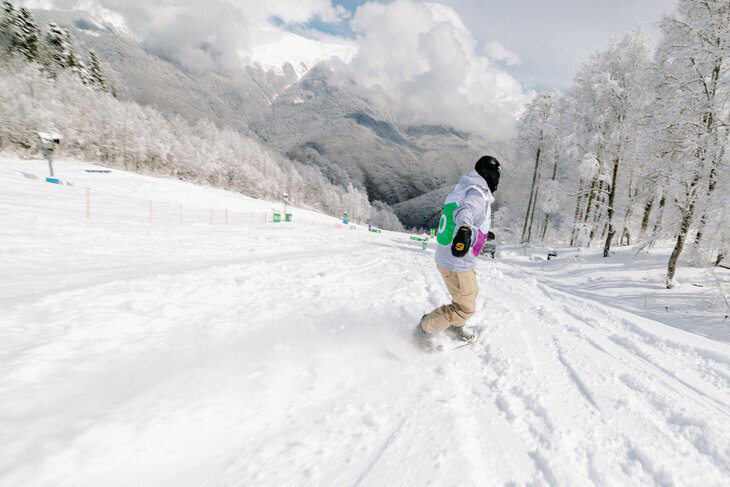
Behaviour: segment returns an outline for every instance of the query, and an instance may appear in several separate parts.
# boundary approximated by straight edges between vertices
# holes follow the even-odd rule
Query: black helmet
[[[499,161],[495,158],[491,156],[482,156],[477,162],[475,166],[476,171],[486,182],[491,192],[496,192],[499,183],[501,171]]]

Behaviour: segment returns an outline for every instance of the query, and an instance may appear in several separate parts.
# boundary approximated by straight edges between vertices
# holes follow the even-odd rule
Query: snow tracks
[[[730,478],[730,355],[727,345],[683,332],[547,287],[518,267],[490,260],[479,263],[480,297],[474,323],[485,328],[476,344],[449,354],[424,355],[410,345],[410,333],[423,312],[446,301],[446,293],[429,252],[397,235],[292,227],[247,230],[198,228],[173,232],[148,230],[145,240],[127,238],[124,229],[98,227],[99,240],[88,243],[98,255],[114,255],[114,266],[93,267],[95,261],[63,258],[86,234],[84,229],[54,228],[54,240],[33,239],[33,250],[48,258],[50,268],[35,265],[23,233],[14,236],[19,286],[0,297],[3,339],[0,345],[0,429],[5,435],[0,451],[0,485],[218,485],[222,486],[417,485],[727,485]]]

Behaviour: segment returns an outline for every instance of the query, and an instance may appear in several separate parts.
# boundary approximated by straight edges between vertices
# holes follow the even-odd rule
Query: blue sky
[[[332,3],[336,5],[339,5],[351,11],[354,11],[356,7],[362,4],[366,3],[367,0],[334,0]]]

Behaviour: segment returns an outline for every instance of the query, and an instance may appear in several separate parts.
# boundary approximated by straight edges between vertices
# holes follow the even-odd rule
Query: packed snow
[[[270,222],[282,205],[175,181],[124,173],[74,161],[59,161],[55,168],[64,185],[46,183],[47,163],[0,156],[0,486],[259,485],[722,485],[730,485],[730,350],[724,293],[730,288],[728,271],[687,270],[678,289],[661,289],[659,273],[668,251],[658,247],[649,255],[619,248],[608,264],[594,252],[558,250],[558,257],[547,262],[545,248],[508,247],[479,262],[477,270],[481,291],[472,325],[484,327],[476,344],[450,352],[428,355],[414,349],[409,335],[422,313],[448,300],[433,261],[433,250],[401,233],[375,233],[305,209],[293,208],[293,222]]]

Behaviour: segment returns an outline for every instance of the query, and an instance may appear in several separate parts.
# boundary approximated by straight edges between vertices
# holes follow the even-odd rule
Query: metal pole
[[[46,157],[48,161],[50,174],[51,177],[55,177],[54,174],[52,163],[52,152],[47,150],[45,152]]]

